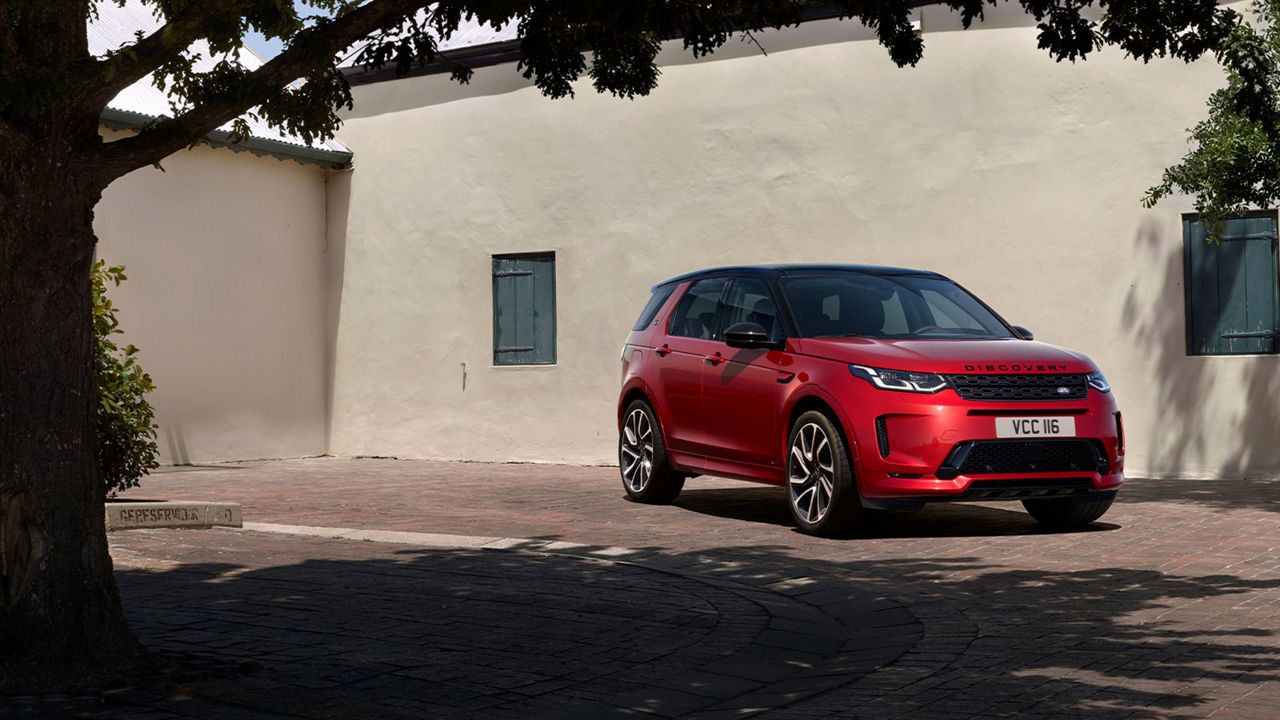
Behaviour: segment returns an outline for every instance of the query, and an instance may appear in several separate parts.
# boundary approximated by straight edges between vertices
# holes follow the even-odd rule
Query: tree
[[[94,246],[93,211],[105,187],[128,172],[157,163],[252,109],[268,122],[310,139],[329,136],[339,124],[334,111],[351,103],[347,84],[335,65],[335,53],[368,36],[360,62],[408,66],[437,59],[437,40],[450,35],[465,16],[496,27],[516,22],[521,36],[519,70],[551,98],[572,94],[574,81],[586,72],[596,90],[630,98],[650,92],[659,78],[654,62],[662,38],[679,38],[694,55],[710,54],[735,35],[796,24],[807,4],[804,0],[420,0],[307,0],[333,16],[303,19],[289,0],[143,0],[165,23],[160,29],[100,58],[88,54],[86,25],[95,12],[94,0],[0,0],[0,649],[0,691],[39,692],[92,683],[148,668],[149,658],[126,625],[107,550],[102,516],[103,488],[94,460],[93,333],[89,271]],[[1213,0],[1018,0],[1039,24],[1039,44],[1058,59],[1079,60],[1108,43],[1139,59],[1168,55],[1188,60],[1221,50],[1242,19]],[[175,101],[174,114],[127,137],[108,141],[99,135],[99,115],[115,94],[150,74],[167,86]],[[913,0],[839,0],[827,4],[873,28],[893,60],[902,66],[917,63],[924,47],[908,21]],[[250,26],[285,41],[285,51],[256,70],[247,71],[235,62],[241,39]],[[991,0],[942,0],[971,24]],[[212,70],[197,73],[189,47],[201,40],[219,61]],[[1236,67],[1246,84],[1261,80],[1253,67]],[[1106,12],[1099,23],[1081,14],[1094,5]],[[465,82],[470,70],[452,63],[454,77]]]
[[[1217,236],[1212,228],[1227,217],[1275,204],[1280,197],[1280,81],[1280,0],[1256,0],[1251,6],[1258,19],[1257,27],[1241,24],[1232,29],[1219,51],[1228,79],[1226,86],[1212,94],[1208,101],[1209,115],[1190,132],[1193,146],[1181,162],[1165,171],[1160,183],[1149,190],[1143,202],[1149,207],[1177,191],[1194,197],[1196,209],[1211,225],[1210,238]]]

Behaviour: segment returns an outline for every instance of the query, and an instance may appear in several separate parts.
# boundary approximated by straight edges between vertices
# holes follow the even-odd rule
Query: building
[[[324,406],[325,443],[285,442],[286,416],[249,426],[272,451],[244,443],[234,430],[238,398],[212,398],[185,422],[221,411],[227,426],[186,434],[187,456],[169,448],[172,461],[313,454],[585,463],[614,463],[619,347],[654,282],[691,269],[724,264],[822,261],[897,265],[937,270],[957,280],[1039,339],[1089,353],[1107,373],[1125,413],[1130,476],[1275,477],[1280,473],[1280,358],[1276,354],[1276,214],[1272,208],[1233,228],[1219,247],[1200,242],[1185,198],[1143,210],[1140,197],[1185,152],[1186,130],[1205,115],[1204,100],[1223,78],[1213,63],[1133,62],[1111,48],[1077,64],[1057,63],[1036,47],[1034,22],[1017,8],[1001,7],[968,32],[946,8],[921,8],[926,57],[917,68],[899,69],[859,23],[829,19],[759,36],[759,43],[732,43],[708,59],[694,60],[673,44],[660,55],[663,77],[652,95],[632,101],[597,95],[586,82],[573,100],[548,101],[516,73],[509,35],[472,33],[454,45],[478,70],[468,86],[428,71],[400,79],[353,71],[355,106],[340,134],[356,155],[351,174],[328,177],[323,229],[327,252],[301,261],[290,279],[283,256],[272,272],[306,286],[301,304],[335,309],[289,352],[320,390],[302,418]],[[514,347],[497,317],[533,319],[554,318],[554,330]],[[536,297],[512,297],[510,272],[550,279]],[[233,254],[210,284],[244,282]],[[144,325],[122,294],[126,329]],[[147,369],[162,351],[139,340]],[[247,343],[277,330],[244,329]],[[162,434],[174,423],[160,402]],[[264,378],[248,374],[246,394]],[[274,423],[282,438],[258,430]],[[245,309],[282,300],[254,299]]]
[[[158,387],[149,397],[157,413],[162,462],[183,463],[258,457],[290,457],[325,454],[328,446],[328,411],[341,250],[331,251],[330,214],[342,215],[346,207],[330,208],[331,188],[344,185],[352,153],[337,140],[316,147],[251,120],[252,136],[242,144],[228,145],[230,127],[213,133],[208,144],[167,157],[161,170],[141,168],[110,185],[96,209],[97,255],[111,264],[126,265],[127,282],[109,291],[130,341],[141,348],[139,359]],[[120,93],[101,117],[105,136],[125,133],[170,112],[169,98],[146,78]],[[151,33],[158,25],[149,8],[133,0],[123,5],[98,3],[99,17],[89,28],[90,49],[98,55],[133,41],[135,29]],[[261,62],[247,51],[241,60],[252,67]]]

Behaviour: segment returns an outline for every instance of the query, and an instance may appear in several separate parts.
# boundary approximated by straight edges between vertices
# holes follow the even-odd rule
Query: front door
[[[725,300],[722,321],[708,343],[702,383],[704,425],[708,457],[724,461],[777,468],[782,444],[778,414],[782,380],[791,374],[783,370],[786,352],[775,350],[731,348],[723,342],[723,329],[745,320],[762,326],[776,338],[781,337],[776,304],[769,289],[762,280],[752,277],[734,278]]]

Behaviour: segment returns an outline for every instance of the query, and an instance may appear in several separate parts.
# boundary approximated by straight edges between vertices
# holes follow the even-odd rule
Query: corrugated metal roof
[[[153,14],[153,8],[137,0],[125,0],[124,5],[117,5],[115,0],[99,0],[96,4],[98,18],[91,19],[88,29],[90,52],[97,57],[137,41],[136,32],[147,36],[162,26],[162,21]],[[108,109],[153,118],[173,116],[169,95],[152,84],[152,76],[147,76],[120,92],[108,105]],[[299,147],[301,157],[311,160],[316,152],[336,154],[332,160],[348,162],[352,151],[338,140],[332,139],[313,146],[296,136],[268,126],[263,120],[246,117],[253,138],[263,141],[282,154],[289,154],[289,146]],[[210,57],[207,44],[200,42],[190,48],[197,57],[195,67],[197,71],[207,71],[215,66],[216,60]],[[255,70],[265,62],[246,47],[241,52],[240,63],[250,70]],[[214,134],[223,137],[232,129],[229,122],[219,129],[224,132]]]
[[[462,22],[456,32],[447,39],[438,43],[439,49],[443,51],[488,44],[503,42],[519,38],[517,23],[509,23],[500,30],[496,30],[490,26],[478,24],[473,18]]]
[[[514,40],[519,37],[517,23],[509,23],[499,30],[487,25],[482,25],[473,18],[462,20],[457,30],[448,38],[437,43],[439,51],[447,51],[493,44]],[[343,53],[339,65],[345,68],[357,64],[356,56],[367,46],[368,42],[358,42]],[[425,11],[419,11],[416,21],[421,22],[425,16]]]

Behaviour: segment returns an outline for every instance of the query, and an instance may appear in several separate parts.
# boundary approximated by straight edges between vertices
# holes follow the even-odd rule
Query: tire
[[[1105,492],[1077,498],[1033,499],[1022,500],[1022,504],[1029,514],[1039,522],[1050,527],[1072,527],[1086,525],[1095,521],[1105,514],[1112,504],[1116,496],[1116,492]]]
[[[788,435],[786,466],[789,511],[797,527],[806,534],[829,537],[846,533],[860,520],[863,514],[847,447],[834,422],[823,412],[809,411],[797,418]]]
[[[683,487],[685,476],[671,468],[665,454],[665,447],[661,430],[652,409],[646,401],[637,399],[627,406],[619,439],[619,466],[623,485],[628,497],[635,501],[650,504],[669,504],[678,496]]]

